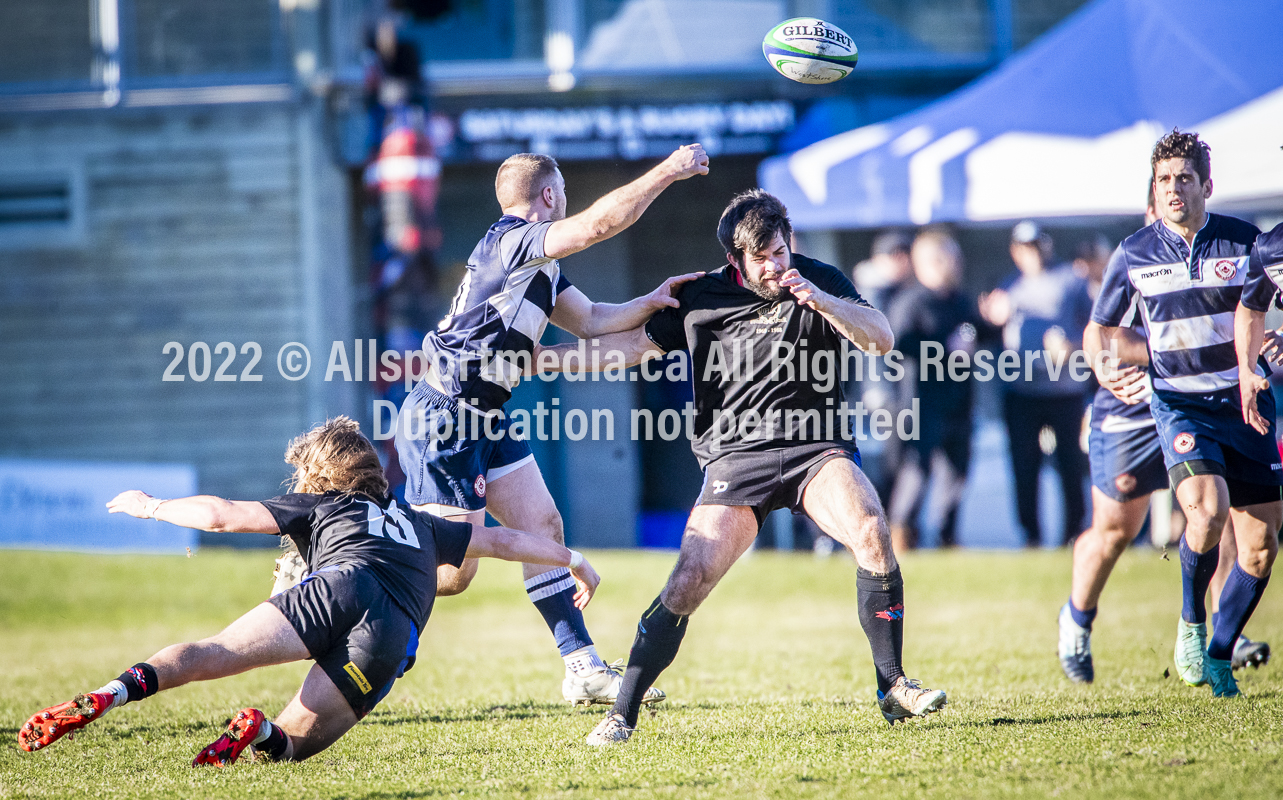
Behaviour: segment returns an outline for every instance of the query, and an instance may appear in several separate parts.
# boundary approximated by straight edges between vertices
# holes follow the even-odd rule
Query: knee
[[[1185,505],[1182,509],[1186,518],[1186,534],[1198,542],[1206,542],[1218,538],[1228,518],[1228,510],[1208,510],[1204,505]]]
[[[679,615],[687,615],[694,612],[708,592],[708,585],[712,580],[712,576],[700,565],[687,565],[674,572],[661,596],[661,600],[670,611]]]
[[[1247,572],[1255,576],[1265,576],[1270,574],[1273,564],[1276,559],[1278,550],[1278,541],[1276,536],[1268,536],[1262,547],[1254,547],[1241,550],[1238,559],[1240,566]]]
[[[563,520],[560,513],[553,507],[551,510],[539,516],[531,523],[532,527],[528,532],[564,545],[564,533]]]
[[[1121,555],[1131,543],[1133,537],[1128,535],[1129,531],[1124,530],[1120,525],[1102,528],[1097,531],[1103,549],[1108,555],[1115,558]]]

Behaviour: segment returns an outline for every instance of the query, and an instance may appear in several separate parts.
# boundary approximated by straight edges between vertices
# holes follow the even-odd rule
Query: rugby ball
[[[784,77],[805,84],[828,84],[845,77],[853,70],[858,60],[858,51],[852,39],[838,27],[817,18],[803,17],[786,20],[770,30],[763,39],[763,52],[770,65]]]

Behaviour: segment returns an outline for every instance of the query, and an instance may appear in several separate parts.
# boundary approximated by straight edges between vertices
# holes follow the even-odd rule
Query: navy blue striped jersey
[[[1143,377],[1147,388],[1139,398],[1140,402],[1130,405],[1118,399],[1104,387],[1098,388],[1093,399],[1091,423],[1105,433],[1122,433],[1155,425],[1150,408],[1149,401],[1152,395],[1152,378],[1147,374]],[[1141,337],[1146,337],[1144,326],[1137,312],[1137,304],[1133,304],[1124,318],[1122,324],[1130,328]]]
[[[1283,286],[1283,222],[1269,231],[1258,236],[1249,261],[1248,276],[1241,299],[1242,304],[1253,311],[1264,312],[1268,310],[1278,288]]]
[[[544,254],[544,239],[552,221],[531,222],[506,214],[491,227],[469,257],[465,275],[454,296],[447,316],[424,338],[423,349],[446,394],[487,412],[502,407],[521,378],[521,353],[531,358],[535,344],[540,340],[559,295],[572,286],[561,273],[558,261]]]
[[[1101,326],[1120,327],[1131,305],[1136,303],[1146,330],[1150,352],[1150,369],[1154,390],[1204,394],[1237,386],[1237,362],[1234,349],[1234,314],[1248,274],[1248,259],[1259,231],[1251,224],[1232,217],[1209,213],[1207,220],[1195,237],[1192,248],[1160,220],[1126,238],[1112,256],[1091,318]]]

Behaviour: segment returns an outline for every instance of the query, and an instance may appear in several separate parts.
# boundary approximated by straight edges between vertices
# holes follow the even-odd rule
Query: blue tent
[[[765,160],[759,171],[759,183],[787,203],[796,229],[838,229],[1014,217],[1135,212],[1141,203],[1141,182],[1148,173],[1148,153],[1156,136],[1175,125],[1186,129],[1222,116],[1283,86],[1283,3],[1278,0],[1094,0],[999,68],[938,102],[893,120],[840,134],[793,153]],[[1277,102],[1250,118],[1269,119],[1283,104]],[[1278,142],[1283,145],[1283,116],[1272,126]],[[1218,149],[1213,140],[1213,177],[1217,175]]]

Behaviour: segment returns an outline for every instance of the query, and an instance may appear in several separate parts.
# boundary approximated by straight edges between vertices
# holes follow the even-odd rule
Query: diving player
[[[602,337],[593,349],[606,356],[600,363],[618,363],[615,352],[631,365],[673,350],[689,349],[694,388],[693,449],[705,472],[703,490],[688,520],[677,563],[662,592],[642,615],[617,702],[586,740],[592,746],[624,741],[632,735],[647,688],[674,659],[692,615],[738,558],[751,546],[766,515],[780,507],[807,514],[827,534],[851,549],[857,564],[858,615],[872,650],[881,712],[890,723],[940,710],[947,700],[944,691],[925,689],[905,676],[901,663],[904,605],[903,583],[884,515],[874,489],[861,470],[859,455],[845,421],[849,413],[836,372],[843,352],[867,349],[890,350],[894,341],[886,318],[862,299],[839,269],[790,252],[791,226],[784,206],[768,192],[753,190],[735,197],[724,211],[716,233],[730,263],[688,284],[679,294],[680,306],[664,310],[631,331]],[[816,364],[826,360],[833,368],[827,381],[818,374]],[[575,345],[561,345],[551,350],[565,352]]]
[[[402,406],[396,432],[398,457],[407,481],[405,497],[414,507],[445,518],[483,525],[487,511],[503,525],[529,531],[556,542],[563,542],[563,523],[525,437],[514,436],[503,408],[523,374],[529,374],[534,351],[548,323],[585,338],[637,327],[658,310],[675,304],[674,290],[698,274],[672,277],[652,293],[621,305],[593,303],[564,277],[557,260],[612,237],[630,226],[665,188],[677,181],[708,172],[708,159],[700,144],[682,146],[642,177],[602,197],[583,212],[567,218],[565,182],[554,158],[524,153],[509,157],[497,170],[496,195],[503,213],[475,248],[446,318],[422,342],[430,367]],[[622,677],[599,657],[573,598],[574,583],[567,570],[529,564],[523,569],[527,593],[551,630],[565,665],[562,697],[574,704],[612,703]],[[457,594],[466,588],[477,571],[476,561],[469,559],[460,568],[444,567],[438,581],[438,594]],[[434,417],[461,421],[460,427],[474,431],[469,439],[458,428],[440,436],[426,433]],[[665,699],[657,688],[646,698],[649,703]]]
[[[329,747],[386,696],[395,680],[414,665],[419,635],[432,610],[439,565],[461,566],[465,558],[491,557],[570,569],[579,585],[574,604],[582,609],[601,580],[581,555],[547,539],[504,528],[445,521],[401,506],[390,496],[378,454],[353,420],[339,416],[294,439],[285,458],[295,468],[293,493],[260,502],[230,501],[208,496],[161,500],[137,491],[124,492],[107,504],[110,511],[209,531],[283,534],[291,537],[311,572],[303,581],[254,608],[212,638],[166,647],[100,688],[34,714],[18,732],[19,745],[28,752],[41,749],[120,706],[190,682],[217,679],[265,666],[304,660],[315,661],[298,693],[272,722],[256,708],[245,708],[232,719],[226,732],[197,755],[192,765],[231,765],[249,745],[273,760],[303,760]]]
[[[1195,134],[1173,131],[1156,143],[1151,158],[1157,208],[1163,219],[1125,239],[1113,256],[1093,313],[1102,349],[1123,345],[1128,334],[1123,328],[1129,308],[1137,302],[1146,332],[1153,386],[1151,405],[1170,481],[1188,522],[1180,544],[1183,602],[1174,657],[1179,675],[1190,685],[1211,684],[1215,697],[1230,697],[1239,694],[1230,666],[1233,647],[1267,580],[1283,512],[1283,471],[1273,434],[1275,410],[1272,394],[1259,395],[1259,428],[1244,424],[1239,390],[1243,351],[1235,354],[1235,312],[1248,272],[1248,261],[1258,230],[1242,220],[1206,212],[1206,199],[1211,196],[1210,150]],[[1211,642],[1207,643],[1205,596],[1219,559],[1216,550],[1228,516],[1233,523],[1239,558],[1221,594],[1219,622]],[[1264,372],[1263,361],[1254,366]]]

